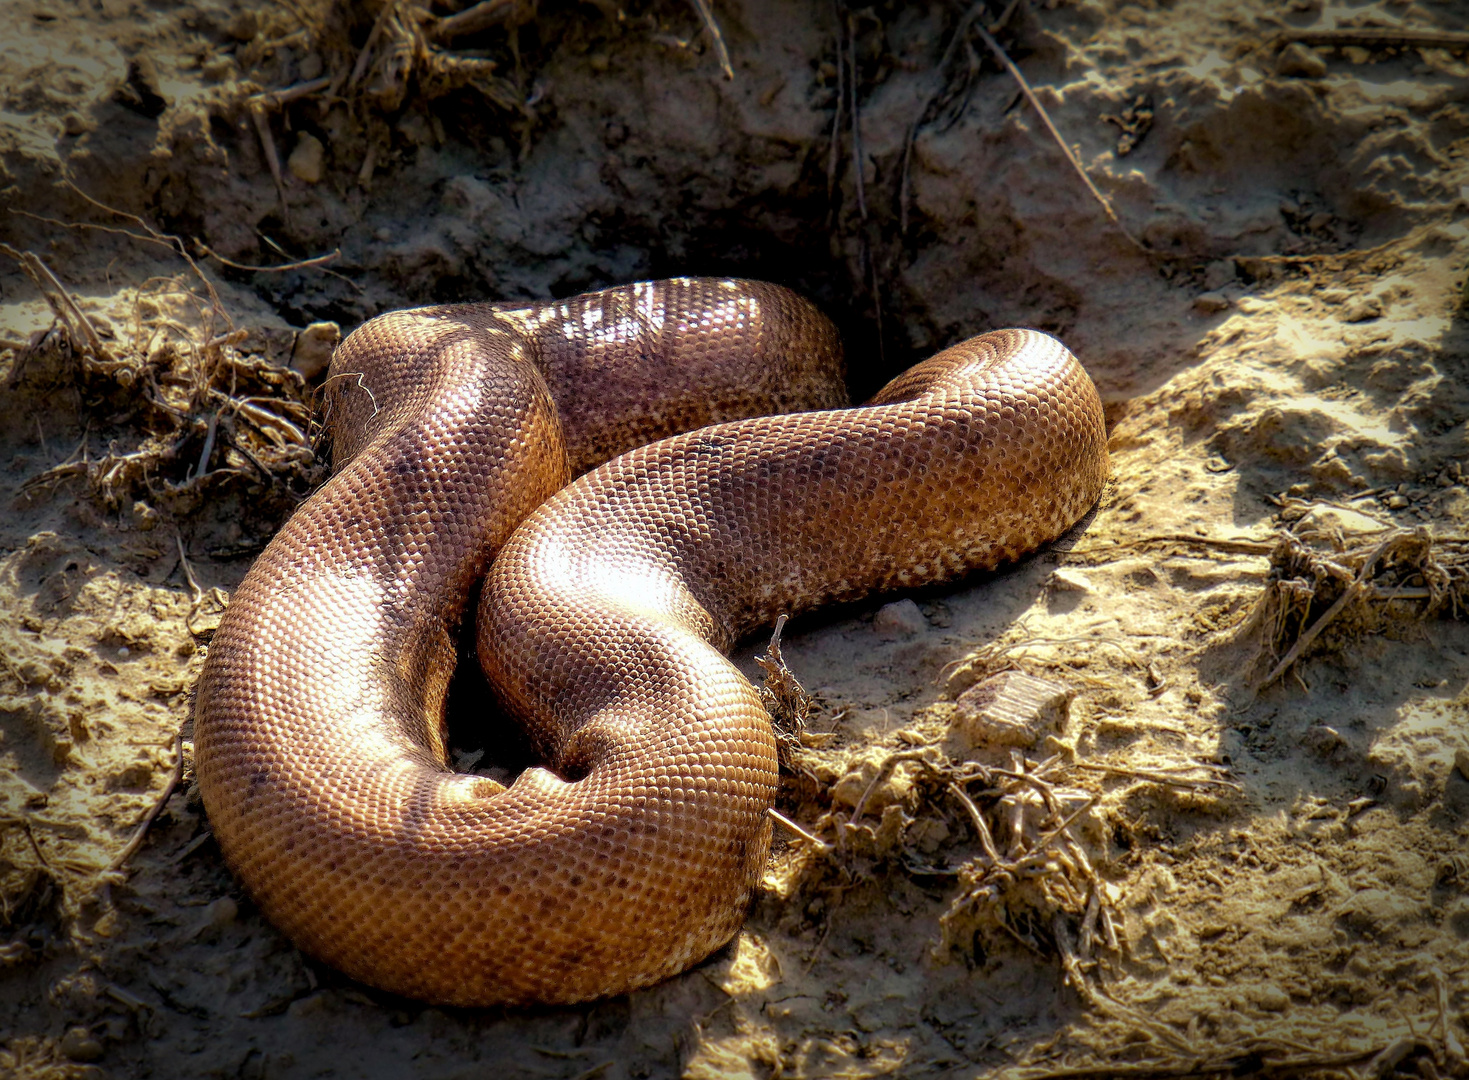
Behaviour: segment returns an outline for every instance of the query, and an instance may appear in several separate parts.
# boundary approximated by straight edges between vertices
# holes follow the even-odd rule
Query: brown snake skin
[[[195,764],[207,812],[227,860],[267,916],[304,950],[365,982],[405,995],[455,1005],[576,1002],[648,985],[694,964],[736,933],[767,858],[778,773],[769,719],[751,685],[723,655],[737,639],[785,612],[943,580],[1018,558],[1067,530],[1098,499],[1107,469],[1102,410],[1093,383],[1064,346],[1035,331],[997,331],[952,347],[900,376],[864,407],[843,409],[841,350],[833,327],[806,302],[780,287],[745,281],[683,279],[622,287],[550,304],[446,306],[384,315],[360,327],[337,351],[326,388],[336,473],[284,526],[241,583],[210,646],[196,698]],[[526,770],[510,787],[448,767],[442,709],[465,605],[489,564],[477,618],[481,664],[505,707],[524,724],[545,766]]]

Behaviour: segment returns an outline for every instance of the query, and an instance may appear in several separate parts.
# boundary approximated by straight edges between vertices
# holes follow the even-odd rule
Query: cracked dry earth
[[[1018,4],[716,2],[731,80],[694,4],[513,4],[509,20],[444,29],[454,5],[10,0],[0,46],[0,632],[0,1074],[24,1077],[867,1077],[1270,1075],[1469,1076],[1469,632],[1463,622],[1468,499],[1469,15],[1458,2],[1048,0]],[[275,528],[324,473],[312,450],[311,405],[326,347],[374,313],[432,300],[562,296],[616,282],[680,273],[766,277],[808,294],[842,326],[857,397],[936,348],[1000,325],[1055,332],[1087,363],[1107,406],[1114,477],[1097,511],[1054,548],[996,575],[806,618],[784,629],[783,658],[817,701],[804,736],[793,740],[778,810],[816,840],[783,830],[743,932],[697,969],[634,995],[571,1009],[451,1012],[384,995],[308,960],[265,921],[223,865],[191,779],[190,691],[221,604]],[[503,775],[526,764],[469,671],[455,684],[451,718],[457,767]],[[1108,219],[978,31],[991,28],[1132,240]],[[763,639],[736,653],[754,679]]]

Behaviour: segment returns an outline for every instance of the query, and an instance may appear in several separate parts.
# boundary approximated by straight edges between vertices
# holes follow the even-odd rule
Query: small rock
[[[1381,532],[1391,526],[1368,515],[1351,509],[1323,504],[1316,504],[1300,518],[1295,530],[1298,536],[1312,531],[1329,534],[1340,532],[1344,538]]]
[[[311,133],[303,133],[299,138],[287,161],[287,167],[292,174],[305,182],[313,184],[320,182],[324,174],[324,144]]]
[[[1313,78],[1320,78],[1326,75],[1328,69],[1325,60],[1319,55],[1298,42],[1290,44],[1283,49],[1276,59],[1275,70],[1277,74],[1288,77]]]
[[[1290,1006],[1290,998],[1284,991],[1277,987],[1269,985],[1264,985],[1256,988],[1251,995],[1257,1006],[1266,1011],[1273,1012],[1283,1012]]]
[[[1357,323],[1380,318],[1383,314],[1383,305],[1378,297],[1359,297],[1346,305],[1341,314],[1342,321],[1349,323]]]
[[[91,118],[77,111],[72,111],[65,114],[62,119],[63,129],[66,135],[75,137],[95,129],[96,124]]]
[[[1231,301],[1222,293],[1215,291],[1211,291],[1200,294],[1194,298],[1192,306],[1197,313],[1208,315],[1217,313],[1228,309],[1231,305]]]
[[[1455,767],[1460,774],[1465,780],[1469,780],[1469,750],[1461,748],[1455,751],[1454,758]]]
[[[1388,498],[1387,503],[1388,508],[1394,510],[1399,510],[1406,509],[1410,504],[1410,500],[1405,496],[1398,494],[1394,494]]]
[[[86,1027],[71,1027],[63,1036],[60,1042],[60,1049],[68,1059],[78,1062],[95,1062],[104,1055],[104,1046]]]
[[[1309,727],[1301,738],[1301,745],[1322,757],[1328,756],[1345,743],[1343,737],[1332,727],[1322,724],[1316,724]]]
[[[341,336],[339,324],[332,322],[317,322],[303,329],[297,336],[289,366],[309,380],[319,377],[326,369]]]
[[[1047,585],[1050,590],[1060,592],[1068,592],[1089,593],[1093,592],[1095,587],[1090,578],[1078,571],[1066,569],[1059,569],[1052,572],[1047,581]]]
[[[217,928],[226,926],[234,922],[238,915],[238,904],[232,897],[224,896],[206,906],[205,913],[207,924]]]
[[[1047,735],[1060,732],[1065,724],[1073,694],[1066,685],[1012,671],[1001,673],[973,686],[959,696],[949,732],[966,749],[1012,746],[1031,747]]]
[[[910,636],[927,628],[928,624],[917,605],[912,599],[905,598],[883,606],[875,615],[873,623],[874,629],[884,636]]]

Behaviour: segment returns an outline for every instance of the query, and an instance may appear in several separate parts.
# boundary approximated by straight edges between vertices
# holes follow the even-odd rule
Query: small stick
[[[52,306],[59,304],[70,316],[87,340],[88,346],[99,359],[116,363],[115,358],[103,344],[94,326],[65,287],[40,257],[29,251],[22,252],[0,241],[0,251],[16,260],[45,295],[48,283],[57,295]]]
[[[1088,771],[1098,772],[1186,788],[1197,788],[1207,786],[1217,786],[1235,790],[1242,790],[1241,786],[1231,781],[1211,778],[1205,779],[1195,779],[1169,776],[1168,774],[1097,763],[1079,761],[1074,763],[1075,767]],[[1203,766],[1189,766],[1193,768],[1203,768]]]
[[[341,253],[339,248],[327,254],[293,262],[274,266],[263,266],[238,263],[219,254],[200,241],[195,240],[197,249],[207,256],[230,268],[248,272],[283,272],[322,266],[339,258]]]
[[[1434,970],[1434,978],[1437,994],[1438,1017],[1441,1027],[1445,1053],[1453,1065],[1462,1068],[1466,1061],[1466,1055],[1464,1046],[1452,1029],[1450,1016],[1448,990],[1442,971]]]
[[[723,36],[713,12],[710,0],[689,0],[699,15],[713,43],[720,66],[727,80],[734,81],[734,75],[728,51]]]
[[[1342,46],[1444,49],[1454,51],[1469,50],[1469,33],[1448,31],[1418,31],[1381,28],[1301,30],[1283,32],[1278,40],[1316,46]]]
[[[982,25],[975,25],[975,29],[990,50],[1011,75],[1030,104],[1036,111],[1045,126],[1077,174],[1100,205],[1112,223],[1136,249],[1146,254],[1154,253],[1134,237],[1122,223],[1109,201],[1095,185],[1053,122],[1023,75],[992,35]]]
[[[396,0],[386,0],[383,5],[358,56],[347,82],[347,88],[351,90],[365,73],[373,47],[396,4]]]
[[[278,153],[270,130],[264,107],[257,103],[253,103],[248,110],[259,139],[266,161],[277,187],[283,213],[287,213],[284,177],[281,168]]]
[[[140,847],[149,828],[173,793],[181,779],[184,759],[181,734],[175,736],[175,747],[176,761],[163,791],[135,830],[128,843],[109,864],[107,870],[118,871]]]
[[[202,603],[204,596],[203,591],[196,579],[186,555],[184,546],[181,537],[176,535],[176,542],[179,554],[181,567],[192,595],[193,605],[196,607]]]
[[[902,162],[899,199],[900,207],[900,233],[906,236],[908,229],[908,214],[910,199],[910,170],[912,154],[917,135],[925,117],[943,93],[945,85],[944,74],[960,42],[965,36],[974,20],[986,12],[985,0],[981,0],[969,8],[960,19],[938,64],[939,83],[927,101],[909,130],[905,143]],[[1013,1],[1000,22],[1007,21],[1018,0]]]
[[[180,238],[174,235],[160,233],[139,216],[118,209],[98,201],[69,180],[65,182],[72,192],[97,209],[134,222],[146,232],[147,237],[136,236],[123,230],[118,230],[130,235],[172,248],[185,262],[199,279],[208,294],[211,305],[211,315],[221,316],[227,325],[233,327],[233,321],[224,307],[213,284],[190,254]],[[85,224],[80,227],[98,228],[113,232],[104,226]]]
[[[927,765],[925,751],[916,750],[896,753],[886,759],[859,799],[848,823],[854,825],[860,820],[868,800],[878,786],[892,774],[898,764],[908,761],[920,761]]]
[[[811,843],[824,853],[830,853],[832,849],[830,845],[772,807],[767,809],[767,813],[777,822],[795,834]]]
[[[1018,868],[1039,863],[1039,856],[1074,822],[1083,814],[1090,810],[1097,803],[1098,799],[1094,797],[1089,799],[1065,819],[1051,832],[1041,839],[1027,856],[1014,865]]]
[[[277,90],[265,91],[249,96],[246,100],[252,107],[259,106],[273,110],[279,108],[283,105],[316,92],[329,86],[332,80],[332,76],[324,76]]]
[[[464,34],[474,33],[505,22],[512,16],[521,0],[483,0],[481,2],[438,21],[433,28],[433,37],[446,38]]]
[[[959,801],[968,814],[974,827],[983,852],[992,865],[1001,866],[1006,865],[1006,861],[1002,859],[996,848],[989,828],[978,808],[968,794],[958,784],[949,783],[946,788]]]
[[[209,419],[205,439],[195,474],[197,478],[202,478],[206,473],[209,460],[214,448],[219,420],[219,412],[215,411]]]
[[[1402,534],[1395,532],[1379,543],[1362,565],[1353,583],[1347,586],[1334,604],[1298,638],[1295,644],[1261,684],[1261,689],[1271,684],[1293,665],[1303,652],[1341,611],[1349,601],[1361,593],[1375,563],[1391,543]]]

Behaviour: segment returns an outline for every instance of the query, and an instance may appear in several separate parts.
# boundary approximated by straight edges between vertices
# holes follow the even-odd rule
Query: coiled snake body
[[[901,375],[864,407],[843,409],[841,351],[832,326],[787,289],[752,282],[677,279],[529,306],[461,305],[394,313],[367,322],[337,350],[327,388],[335,474],[285,525],[240,584],[210,646],[196,701],[196,768],[206,808],[225,857],[267,916],[303,949],[357,978],[394,992],[447,1004],[574,1002],[645,986],[697,962],[736,933],[767,856],[778,766],[769,721],[754,690],[724,654],[740,636],[789,611],[947,579],[1016,558],[1066,531],[1099,496],[1107,467],[1101,406],[1092,382],[1062,345],[1034,331],[999,331],[953,347]],[[489,564],[476,622],[481,664],[505,707],[522,722],[545,766],[527,769],[508,787],[448,768],[442,709],[467,601]]]

